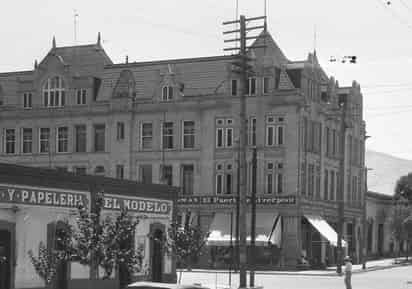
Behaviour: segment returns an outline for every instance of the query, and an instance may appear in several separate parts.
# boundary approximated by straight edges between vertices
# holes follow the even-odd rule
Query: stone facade
[[[0,73],[0,96],[3,102],[0,112],[3,143],[0,152],[0,161],[72,170],[81,173],[97,174],[154,183],[161,182],[181,187],[182,194],[197,196],[234,196],[237,190],[240,76],[234,72],[234,56],[224,56],[114,64],[109,60],[99,42],[94,45],[67,47],[54,47],[33,71]],[[248,81],[247,114],[248,120],[248,176],[250,176],[251,148],[257,147],[257,192],[260,197],[293,196],[297,199],[294,204],[261,205],[258,209],[282,213],[285,218],[285,262],[293,266],[304,250],[319,262],[325,262],[329,251],[326,240],[320,239],[321,248],[310,250],[314,230],[304,220],[305,215],[319,214],[332,223],[337,221],[337,195],[340,149],[339,143],[340,101],[348,101],[345,167],[345,223],[345,228],[349,228],[353,254],[360,255],[357,243],[364,189],[364,151],[365,125],[362,114],[362,96],[359,85],[355,81],[350,87],[342,87],[319,66],[315,51],[302,61],[292,61],[286,58],[269,33],[264,33],[255,46],[265,44],[266,48],[252,48],[250,52],[254,73]],[[200,216],[200,221],[207,230],[214,213],[230,211],[234,206],[180,204],[181,211],[193,211]],[[65,94],[64,106],[58,98],[50,105],[51,91],[55,96],[57,90]],[[41,139],[50,149],[41,149]],[[55,88],[48,87],[56,76]],[[26,104],[30,93],[31,105]]]

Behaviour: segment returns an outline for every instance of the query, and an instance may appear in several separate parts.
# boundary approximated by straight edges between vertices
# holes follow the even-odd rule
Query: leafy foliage
[[[398,203],[394,205],[391,221],[392,237],[399,243],[403,242],[402,241],[407,239],[408,235],[408,233],[407,228],[405,224],[405,220],[409,217],[411,210],[410,212],[410,207],[405,205],[406,204]]]
[[[398,179],[396,184],[395,187],[395,198],[399,199],[402,198],[407,199],[410,203],[412,200],[412,173],[408,173],[407,175],[402,176]]]
[[[193,258],[200,255],[201,251],[205,244],[208,236],[209,236],[209,232],[203,232],[199,225],[194,225],[187,223],[183,226],[175,221],[169,229],[168,234],[169,238],[167,240],[166,244],[167,248],[171,249],[175,254],[178,262],[186,267],[190,266]]]
[[[32,249],[28,252],[31,262],[33,265],[36,272],[44,281],[47,285],[51,283],[56,275],[56,271],[57,265],[60,261],[59,254],[56,250],[48,250],[44,243],[40,241],[38,251],[38,257],[34,256]]]

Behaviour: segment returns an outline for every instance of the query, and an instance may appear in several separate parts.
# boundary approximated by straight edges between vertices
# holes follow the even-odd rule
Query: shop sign
[[[170,213],[172,205],[170,201],[166,201],[151,199],[132,197],[120,196],[104,194],[104,209],[115,210],[119,210],[124,208],[131,212],[144,213],[156,214],[160,214],[165,215]]]
[[[219,205],[223,204],[228,205],[236,204],[236,197],[220,196],[187,196],[185,197],[178,197],[177,203],[181,205],[189,205],[193,204],[198,205],[215,204],[219,204]],[[268,197],[264,197],[258,196],[260,197],[256,197],[256,204],[261,205],[291,205],[296,204],[296,196],[282,196]],[[251,202],[251,198],[247,197],[246,201],[249,205]]]
[[[0,203],[3,203],[29,205],[48,206],[70,208],[77,208],[80,206],[86,206],[88,203],[87,195],[85,193],[71,192],[59,191],[47,189],[43,189],[26,187],[20,187],[4,186],[0,185]]]

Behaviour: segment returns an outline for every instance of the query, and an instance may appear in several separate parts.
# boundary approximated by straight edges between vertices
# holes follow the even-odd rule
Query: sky
[[[289,60],[302,60],[316,48],[318,58],[326,73],[339,81],[340,86],[351,85],[353,79],[360,83],[364,99],[364,116],[368,133],[367,149],[386,153],[403,158],[412,159],[412,132],[409,120],[412,114],[412,0],[346,0],[342,1],[332,0],[267,0],[268,30]],[[103,47],[115,63],[124,62],[127,54],[130,62],[153,60],[222,55],[225,46],[222,32],[227,29],[221,22],[236,19],[236,0],[130,0],[107,1],[73,0],[69,1],[23,0],[3,1],[0,11],[0,28],[2,40],[0,44],[0,72],[32,69],[36,58],[39,62],[51,48],[53,35],[56,37],[57,46],[92,43],[97,41],[97,34],[101,31]],[[238,0],[238,13],[250,17],[264,15],[264,0]],[[339,60],[345,55],[357,55],[357,64],[343,63]],[[74,36],[74,18],[77,24],[76,42]],[[337,58],[338,62],[329,62],[331,57]]]

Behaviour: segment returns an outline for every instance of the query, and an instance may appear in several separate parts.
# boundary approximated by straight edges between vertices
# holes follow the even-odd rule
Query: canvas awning
[[[207,241],[207,245],[214,246],[229,246],[232,238],[232,244],[235,245],[236,233],[236,216],[233,212],[231,222],[231,213],[216,213],[209,229],[210,233]],[[269,237],[272,231],[277,214],[278,213],[257,212],[256,217],[256,233],[255,244],[261,246],[268,245]],[[251,219],[251,215],[249,212],[246,217],[247,217],[247,224],[246,228],[247,232],[247,242],[250,242]]]
[[[279,215],[278,214],[274,223],[272,231],[269,237],[269,242],[274,245],[276,245],[279,247],[281,247],[282,243],[282,217]]]
[[[312,225],[323,237],[329,241],[331,245],[336,247],[338,238],[336,231],[320,216],[316,215],[305,215],[306,218]],[[345,247],[347,246],[347,242],[342,239],[342,246]]]

